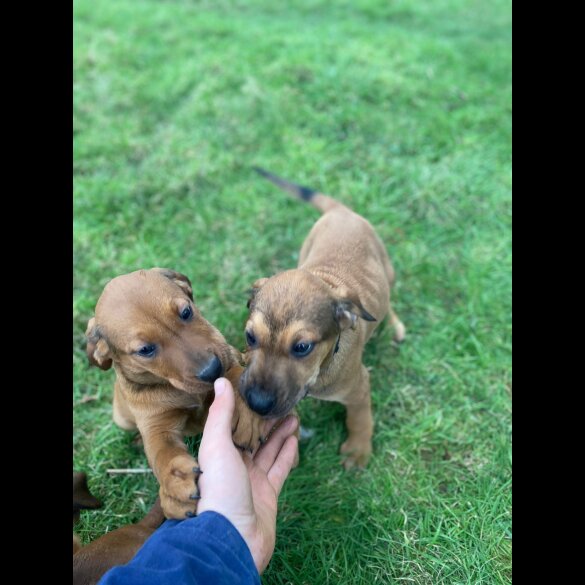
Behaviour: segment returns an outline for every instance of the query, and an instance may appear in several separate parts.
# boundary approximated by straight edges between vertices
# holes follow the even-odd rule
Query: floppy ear
[[[102,336],[98,326],[96,326],[94,316],[89,320],[85,335],[87,339],[86,351],[90,364],[94,365],[104,370],[108,370],[112,365],[111,353],[108,344]]]
[[[193,301],[193,294],[192,285],[188,277],[178,272],[169,269],[161,268],[156,267],[151,270],[158,272],[171,280],[176,284],[187,294],[189,298]]]
[[[334,302],[335,318],[341,330],[350,329],[355,329],[358,317],[368,321],[373,322],[377,320],[369,313],[365,310],[358,299],[344,298]]]
[[[257,280],[253,283],[251,290],[248,291],[250,295],[247,304],[247,308],[250,309],[254,299],[257,293],[267,281],[269,279],[265,277]]]

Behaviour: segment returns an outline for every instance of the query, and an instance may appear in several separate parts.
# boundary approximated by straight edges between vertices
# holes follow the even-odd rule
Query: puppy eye
[[[182,310],[180,314],[180,318],[184,321],[186,321],[190,320],[193,315],[193,311],[191,307],[187,306]]]
[[[292,347],[292,352],[295,357],[303,357],[309,354],[313,349],[315,344],[308,342],[299,342]]]
[[[248,331],[246,331],[246,339],[248,346],[252,347],[255,345],[256,345],[257,340],[256,339],[252,332]]]
[[[153,344],[142,346],[136,353],[142,357],[153,357],[155,353],[157,347]]]

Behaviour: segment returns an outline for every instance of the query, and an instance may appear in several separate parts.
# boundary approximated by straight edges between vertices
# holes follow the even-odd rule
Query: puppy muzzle
[[[244,397],[250,409],[262,416],[265,416],[272,412],[276,404],[276,399],[275,395],[261,386],[255,385],[245,389]]]
[[[204,382],[212,383],[216,380],[223,375],[224,371],[223,365],[218,357],[214,355],[196,374],[196,378]]]

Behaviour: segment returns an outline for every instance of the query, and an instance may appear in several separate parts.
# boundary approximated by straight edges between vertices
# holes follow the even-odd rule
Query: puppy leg
[[[346,418],[346,424],[348,432],[348,438],[341,446],[340,453],[346,456],[343,462],[347,470],[356,467],[362,468],[366,466],[371,455],[372,449],[373,421],[371,406],[369,371],[361,364],[361,372],[353,391],[339,401],[346,406],[347,413]]]
[[[116,382],[114,389],[113,406],[113,419],[116,425],[124,430],[133,431],[137,430],[137,427],[135,419],[122,394]]]
[[[73,534],[73,554],[74,554],[79,550],[82,548],[81,540],[80,539],[77,535]]]
[[[183,425],[176,419],[176,415],[170,420],[163,415],[159,415],[155,420],[140,421],[139,428],[143,438],[145,451],[150,465],[160,484],[160,500],[165,516],[170,519],[181,519],[195,515],[198,500],[200,496],[196,483],[201,472],[197,460],[190,455],[183,439],[182,432]]]
[[[389,316],[390,324],[394,329],[394,334],[393,338],[398,344],[404,341],[406,333],[406,329],[404,325],[390,306],[389,311]]]
[[[406,331],[405,327],[393,310],[391,305],[389,302],[389,312],[388,312],[390,324],[395,329],[393,338],[397,343],[401,343],[405,338]],[[384,261],[384,265],[390,288],[391,290],[393,288],[395,281],[395,272],[389,258],[385,257]],[[380,241],[382,248],[383,245]]]
[[[234,444],[242,451],[246,451],[253,455],[263,443],[265,438],[262,432],[264,425],[264,420],[249,408],[241,396],[239,391],[236,388],[235,395],[235,408],[232,423],[232,432]]]

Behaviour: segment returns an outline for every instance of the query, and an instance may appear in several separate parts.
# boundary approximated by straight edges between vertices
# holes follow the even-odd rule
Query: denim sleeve
[[[131,561],[125,565],[112,568],[102,578],[98,585],[188,585],[260,585],[260,578],[253,561],[249,548],[235,527],[223,515],[213,512],[205,512],[199,516],[182,521],[168,520],[150,537]]]

